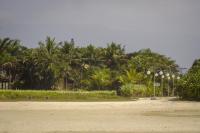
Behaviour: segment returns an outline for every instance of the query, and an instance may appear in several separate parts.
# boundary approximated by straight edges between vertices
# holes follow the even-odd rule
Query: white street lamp
[[[162,75],[163,75],[163,71],[160,71],[159,74]]]
[[[166,76],[169,77],[169,73],[167,73]]]
[[[82,77],[83,69],[87,69],[86,70],[90,67],[88,64],[82,64],[81,66],[81,70],[80,81],[82,80]],[[82,83],[80,82],[80,86],[82,89]]]
[[[177,79],[178,80],[181,78],[178,76]]]
[[[155,77],[158,77],[158,73],[155,73]]]
[[[88,63],[87,65],[86,63],[83,67],[86,69],[90,68],[89,67]]]
[[[148,70],[147,73],[147,75],[150,75],[151,73],[152,72]]]

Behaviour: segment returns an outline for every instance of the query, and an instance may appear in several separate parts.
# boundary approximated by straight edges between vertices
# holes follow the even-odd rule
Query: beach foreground
[[[152,100],[148,99],[140,99],[136,101],[107,102],[0,102],[0,133],[95,133],[119,133],[123,132],[128,133],[194,133],[200,133],[200,102],[180,101],[171,101],[170,98],[160,98],[156,100]]]

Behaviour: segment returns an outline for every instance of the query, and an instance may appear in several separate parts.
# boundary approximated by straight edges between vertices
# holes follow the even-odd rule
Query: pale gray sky
[[[70,38],[74,38],[76,43],[80,46],[84,46],[90,43],[99,46],[106,46],[106,44],[113,41],[126,46],[126,51],[131,52],[136,51],[142,48],[150,48],[154,51],[164,54],[174,59],[182,67],[190,67],[195,58],[200,58],[200,0],[0,0],[0,37],[6,37],[17,38],[21,40],[25,46],[32,47],[36,47],[38,42],[45,39],[47,35],[54,37],[59,41],[70,40]]]

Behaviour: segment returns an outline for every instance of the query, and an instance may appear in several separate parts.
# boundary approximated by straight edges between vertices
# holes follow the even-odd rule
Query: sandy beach
[[[148,98],[140,99],[136,101],[107,102],[0,102],[0,133],[95,133],[93,132],[102,133],[148,133],[200,133],[200,102],[182,101],[172,101],[167,98],[162,98],[155,100],[151,100]]]

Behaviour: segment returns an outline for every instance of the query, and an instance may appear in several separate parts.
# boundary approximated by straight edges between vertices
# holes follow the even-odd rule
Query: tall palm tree
[[[0,53],[1,53],[8,48],[8,46],[12,44],[13,42],[14,41],[9,38],[5,38],[1,39],[0,37]]]
[[[75,53],[74,41],[75,40],[71,39],[71,42],[65,41],[62,43],[61,44],[61,58],[63,59],[61,65],[62,63],[61,74],[62,72],[61,76],[64,80],[64,89],[67,89],[68,87],[68,82],[69,78],[72,78],[72,62],[73,62],[75,54],[74,56],[74,52]],[[70,79],[72,80],[74,79]]]
[[[12,40],[9,38],[2,38],[4,39],[0,39],[0,66],[2,71],[5,72],[6,72],[6,77],[8,80],[8,88],[11,88],[11,83],[15,78],[16,74],[17,58],[18,55],[21,49],[20,49],[21,47],[18,40]]]
[[[55,83],[59,77],[59,61],[62,60],[58,58],[59,52],[59,45],[60,44],[56,43],[55,38],[53,38],[47,37],[45,41],[46,42],[39,42],[39,49],[37,49],[37,57],[39,65],[39,68],[41,80],[44,83],[40,85],[42,86],[40,87],[51,88],[52,88]]]
[[[107,66],[111,68],[112,69],[119,69],[120,65],[120,61],[125,55],[125,49],[121,47],[121,45],[120,44],[116,44],[112,42],[112,43],[107,45],[107,48],[105,48],[104,58],[105,56]]]

